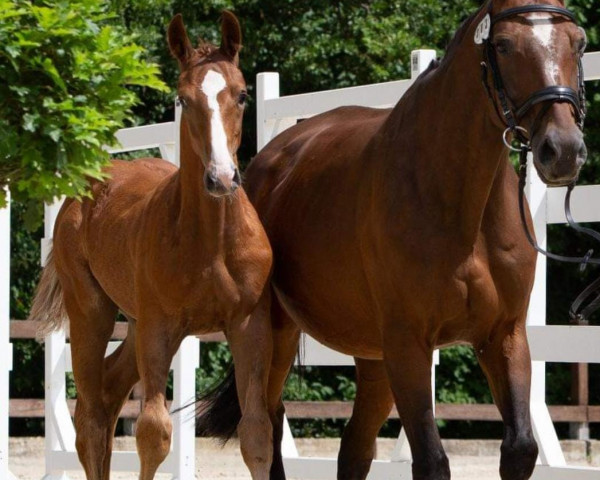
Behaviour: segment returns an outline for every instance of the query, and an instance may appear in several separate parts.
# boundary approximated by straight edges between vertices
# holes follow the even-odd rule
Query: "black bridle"
[[[531,150],[530,139],[519,123],[534,105],[545,103],[533,124],[532,135],[536,131],[536,126],[554,102],[569,102],[573,107],[577,125],[583,130],[586,111],[584,78],[581,57],[578,64],[578,91],[568,86],[559,85],[546,87],[531,94],[522,105],[515,107],[507,95],[497,62],[495,49],[492,40],[493,26],[500,21],[525,13],[537,13],[542,12],[562,16],[575,24],[576,19],[573,13],[564,8],[550,5],[530,5],[507,9],[492,16],[491,12],[492,2],[489,2],[488,16],[483,20],[489,22],[487,36],[483,38],[484,50],[484,60],[481,64],[483,84],[500,120],[506,127],[502,138],[507,147],[519,153],[519,205],[521,221],[528,241],[535,250],[551,259],[563,262],[576,263],[580,265],[580,271],[584,271],[588,264],[600,265],[600,259],[592,257],[594,250],[590,249],[583,257],[571,257],[554,254],[540,247],[529,230],[526,220],[524,204],[524,192],[527,170],[527,155]],[[573,302],[569,311],[570,319],[576,323],[586,323],[589,316],[600,307],[600,277],[582,291]],[[575,182],[568,186],[564,205],[567,222],[576,231],[590,236],[600,242],[600,233],[581,226],[574,221],[571,212],[570,201]],[[512,147],[505,138],[509,132],[520,144],[519,148]],[[491,73],[498,102],[494,97],[488,82],[488,69]]]

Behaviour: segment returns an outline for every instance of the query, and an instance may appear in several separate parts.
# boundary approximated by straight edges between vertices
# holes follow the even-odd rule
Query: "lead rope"
[[[600,265],[600,258],[593,258],[594,249],[590,249],[583,257],[572,257],[555,254],[546,250],[539,246],[529,230],[525,216],[524,199],[524,189],[526,184],[527,168],[527,155],[531,150],[530,145],[522,143],[519,152],[519,209],[522,224],[528,241],[536,251],[551,259],[563,262],[580,264],[579,269],[582,273],[589,264]],[[569,315],[572,323],[587,324],[589,316],[600,308],[600,277],[595,280],[579,294],[573,302],[569,310]],[[566,218],[569,226],[578,232],[588,235],[600,242],[600,233],[581,226],[572,218],[570,202],[575,183],[571,183],[568,187],[564,205]],[[583,308],[581,307],[594,295],[596,296]]]

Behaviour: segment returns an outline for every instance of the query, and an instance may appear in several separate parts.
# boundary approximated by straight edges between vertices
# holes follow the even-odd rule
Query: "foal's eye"
[[[176,101],[182,108],[186,108],[188,105],[188,104],[185,98],[181,96],[178,96]]]
[[[242,106],[243,105],[246,103],[247,97],[248,96],[246,91],[241,91],[238,97],[238,104]]]

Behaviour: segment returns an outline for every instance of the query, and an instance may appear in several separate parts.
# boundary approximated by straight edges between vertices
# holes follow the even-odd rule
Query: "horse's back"
[[[389,115],[390,110],[354,107],[341,107],[300,122],[281,133],[259,152],[249,165],[245,173],[245,187],[250,199],[260,212],[262,204],[271,202],[270,195],[275,188],[282,188],[282,184],[288,177],[297,176],[310,181],[310,185],[304,185],[305,188],[315,187],[320,181],[329,182],[330,174],[336,171],[348,171],[358,162],[360,154],[378,129]]]

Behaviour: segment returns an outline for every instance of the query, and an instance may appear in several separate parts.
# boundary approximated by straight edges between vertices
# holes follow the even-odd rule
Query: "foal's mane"
[[[198,54],[202,57],[208,57],[213,54],[213,53],[219,49],[219,47],[211,43],[204,40],[204,39],[200,38],[198,42],[199,42],[198,47],[195,49]]]

